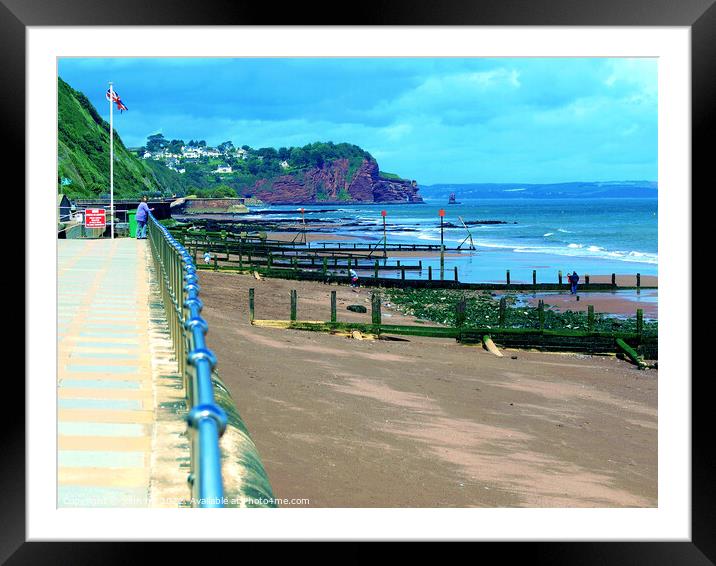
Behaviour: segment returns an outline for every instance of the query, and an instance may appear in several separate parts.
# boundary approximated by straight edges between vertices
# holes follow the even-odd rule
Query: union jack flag
[[[128,109],[121,100],[119,96],[114,90],[108,89],[106,93],[106,98],[107,100],[115,103],[120,113]]]

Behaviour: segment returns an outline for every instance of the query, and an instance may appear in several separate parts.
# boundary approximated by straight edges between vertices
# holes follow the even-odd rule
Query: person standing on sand
[[[575,270],[571,275],[568,275],[568,279],[571,285],[571,294],[576,294],[579,280],[579,277]]]
[[[146,227],[148,219],[149,212],[154,210],[154,208],[149,208],[147,202],[148,199],[146,195],[141,198],[142,199],[137,209],[136,217],[137,225],[137,239],[146,239]]]
[[[356,272],[352,269],[349,269],[349,275],[351,279],[351,284],[352,290],[355,292],[359,292],[357,291],[358,283],[358,276]]]

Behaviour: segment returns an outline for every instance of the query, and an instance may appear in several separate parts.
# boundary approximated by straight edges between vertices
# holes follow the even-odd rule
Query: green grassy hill
[[[96,197],[109,194],[109,124],[105,122],[84,94],[72,88],[58,76],[58,191],[65,194],[71,199]],[[183,192],[185,182],[178,173],[159,165],[155,167],[140,159],[127,150],[115,130],[114,135],[114,198],[134,198],[144,194],[156,196]],[[62,178],[69,179],[71,184],[59,186]]]

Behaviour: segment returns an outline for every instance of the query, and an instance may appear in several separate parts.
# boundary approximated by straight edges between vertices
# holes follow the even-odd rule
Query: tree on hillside
[[[276,149],[272,147],[265,147],[257,150],[257,154],[265,159],[274,159],[278,158],[278,153]]]
[[[168,145],[168,149],[170,153],[172,153],[177,154],[181,152],[181,148],[185,145],[183,140],[173,139]]]
[[[148,136],[146,146],[148,151],[153,153],[158,152],[166,148],[169,144],[168,140],[165,139],[162,133],[159,133]]]
[[[220,152],[225,153],[226,153],[230,152],[234,150],[234,143],[229,140],[227,140],[218,145],[217,148]]]

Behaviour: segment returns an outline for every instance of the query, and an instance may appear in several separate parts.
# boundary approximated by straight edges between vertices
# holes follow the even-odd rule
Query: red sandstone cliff
[[[423,200],[418,194],[418,187],[414,182],[402,180],[387,179],[380,177],[377,161],[373,160],[364,160],[351,178],[349,178],[349,162],[345,159],[339,159],[321,167],[275,178],[259,180],[245,194],[257,197],[266,203],[283,204],[333,203],[339,202],[350,203],[419,203]]]

